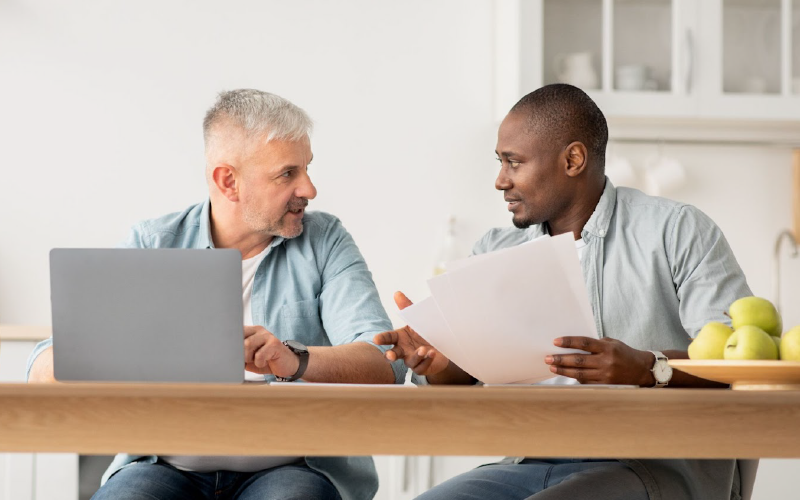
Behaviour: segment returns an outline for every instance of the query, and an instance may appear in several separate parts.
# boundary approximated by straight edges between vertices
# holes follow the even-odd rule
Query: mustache
[[[288,204],[287,209],[290,211],[295,211],[306,208],[309,202],[308,199],[302,198],[297,199],[293,200]]]
[[[522,200],[518,197],[513,197],[512,195],[506,194],[504,196],[504,201],[507,202],[511,202],[520,201]]]

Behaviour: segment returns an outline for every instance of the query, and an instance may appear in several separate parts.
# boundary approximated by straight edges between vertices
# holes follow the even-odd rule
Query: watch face
[[[653,369],[654,376],[658,383],[665,383],[669,382],[672,376],[673,369],[669,365],[666,360],[659,360],[656,364]]]
[[[296,341],[292,340],[288,340],[284,342],[291,350],[296,352],[298,351],[307,352],[307,350],[306,346]]]

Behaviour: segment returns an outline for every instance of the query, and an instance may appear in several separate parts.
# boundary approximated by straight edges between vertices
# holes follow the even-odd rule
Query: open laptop
[[[243,316],[241,253],[236,249],[53,249],[50,254],[50,265],[54,366],[55,379],[64,381],[243,383],[244,378]]]

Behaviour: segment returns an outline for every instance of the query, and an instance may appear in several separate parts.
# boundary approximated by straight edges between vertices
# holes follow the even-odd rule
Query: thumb
[[[397,291],[394,295],[394,300],[398,308],[402,310],[414,304],[409,300],[403,292]]]

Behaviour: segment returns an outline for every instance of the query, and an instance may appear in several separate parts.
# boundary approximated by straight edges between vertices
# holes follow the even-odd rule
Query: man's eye
[[[291,170],[284,172],[281,175],[282,177],[287,178],[292,176],[293,171]]]
[[[510,167],[515,169],[516,168],[520,165],[520,162],[518,161],[509,160],[509,163]]]

